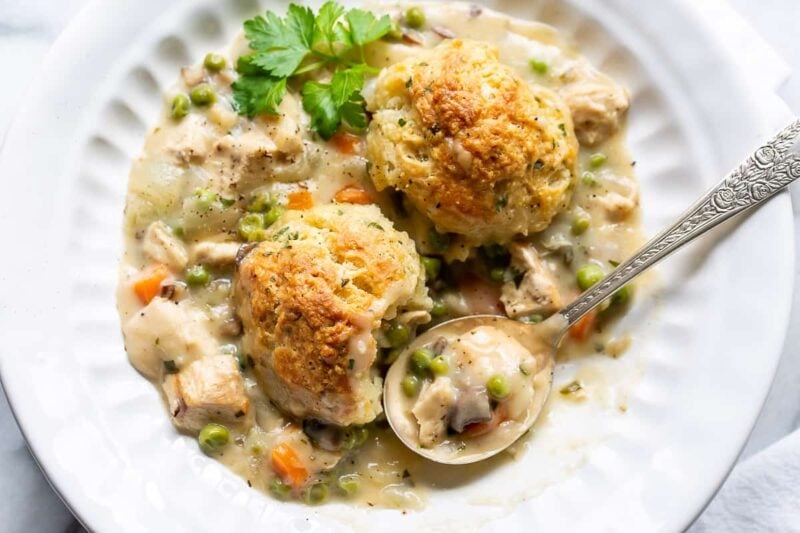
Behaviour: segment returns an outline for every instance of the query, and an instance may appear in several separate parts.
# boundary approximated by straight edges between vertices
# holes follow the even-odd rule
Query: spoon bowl
[[[531,428],[545,404],[552,384],[555,351],[566,326],[566,321],[560,314],[556,314],[541,324],[527,324],[501,316],[491,315],[477,315],[454,319],[437,325],[416,338],[399,356],[387,373],[384,389],[384,404],[388,421],[394,432],[405,445],[423,457],[442,464],[467,464],[485,460],[510,446]],[[469,446],[464,447],[463,441],[456,436],[451,436],[443,444],[433,447],[422,447],[419,438],[419,425],[411,410],[415,402],[404,394],[401,383],[411,365],[410,357],[415,350],[434,344],[445,334],[449,337],[458,337],[478,328],[487,326],[499,330],[506,336],[518,342],[533,356],[536,365],[528,371],[534,392],[533,400],[521,416],[514,420],[506,420],[495,430],[484,436],[473,438]]]

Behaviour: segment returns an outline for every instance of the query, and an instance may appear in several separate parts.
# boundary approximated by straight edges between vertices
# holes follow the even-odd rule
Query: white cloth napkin
[[[800,532],[800,431],[796,431],[771,446],[739,464],[710,505],[690,529],[690,533],[709,533],[742,531],[765,532]]]

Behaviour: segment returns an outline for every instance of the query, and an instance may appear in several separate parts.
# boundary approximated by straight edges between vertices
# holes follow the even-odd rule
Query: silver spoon
[[[450,320],[432,328],[415,339],[400,355],[388,371],[384,389],[384,406],[389,423],[402,442],[412,450],[433,461],[445,464],[468,464],[486,459],[504,450],[530,429],[541,411],[551,388],[555,355],[566,331],[587,313],[650,267],[682,246],[726,220],[763,203],[800,177],[800,119],[796,119],[772,139],[758,149],[718,184],[703,196],[674,223],[646,244],[629,259],[567,306],[539,325],[525,324],[502,316],[478,315]],[[417,348],[430,345],[443,336],[459,335],[480,326],[490,326],[498,329],[521,344],[535,356],[537,365],[530,378],[534,381],[534,398],[524,417],[498,433],[497,438],[481,438],[479,446],[454,447],[441,445],[430,448],[421,448],[418,438],[418,424],[410,411],[413,400],[404,396],[400,384],[407,371],[411,353]]]

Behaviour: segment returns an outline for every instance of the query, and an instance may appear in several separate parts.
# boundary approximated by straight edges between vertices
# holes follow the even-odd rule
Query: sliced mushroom
[[[473,423],[486,422],[492,419],[492,411],[490,401],[485,387],[473,387],[473,388],[461,391],[451,414],[450,419],[450,427],[454,430],[459,433],[463,432],[466,426]]]

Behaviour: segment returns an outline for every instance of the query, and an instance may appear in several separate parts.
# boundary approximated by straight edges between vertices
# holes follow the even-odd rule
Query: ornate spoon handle
[[[758,149],[690,208],[672,225],[651,240],[640,250],[606,277],[560,311],[569,326],[648,268],[685,244],[731,217],[761,204],[800,177],[800,119],[796,119],[772,139]]]

